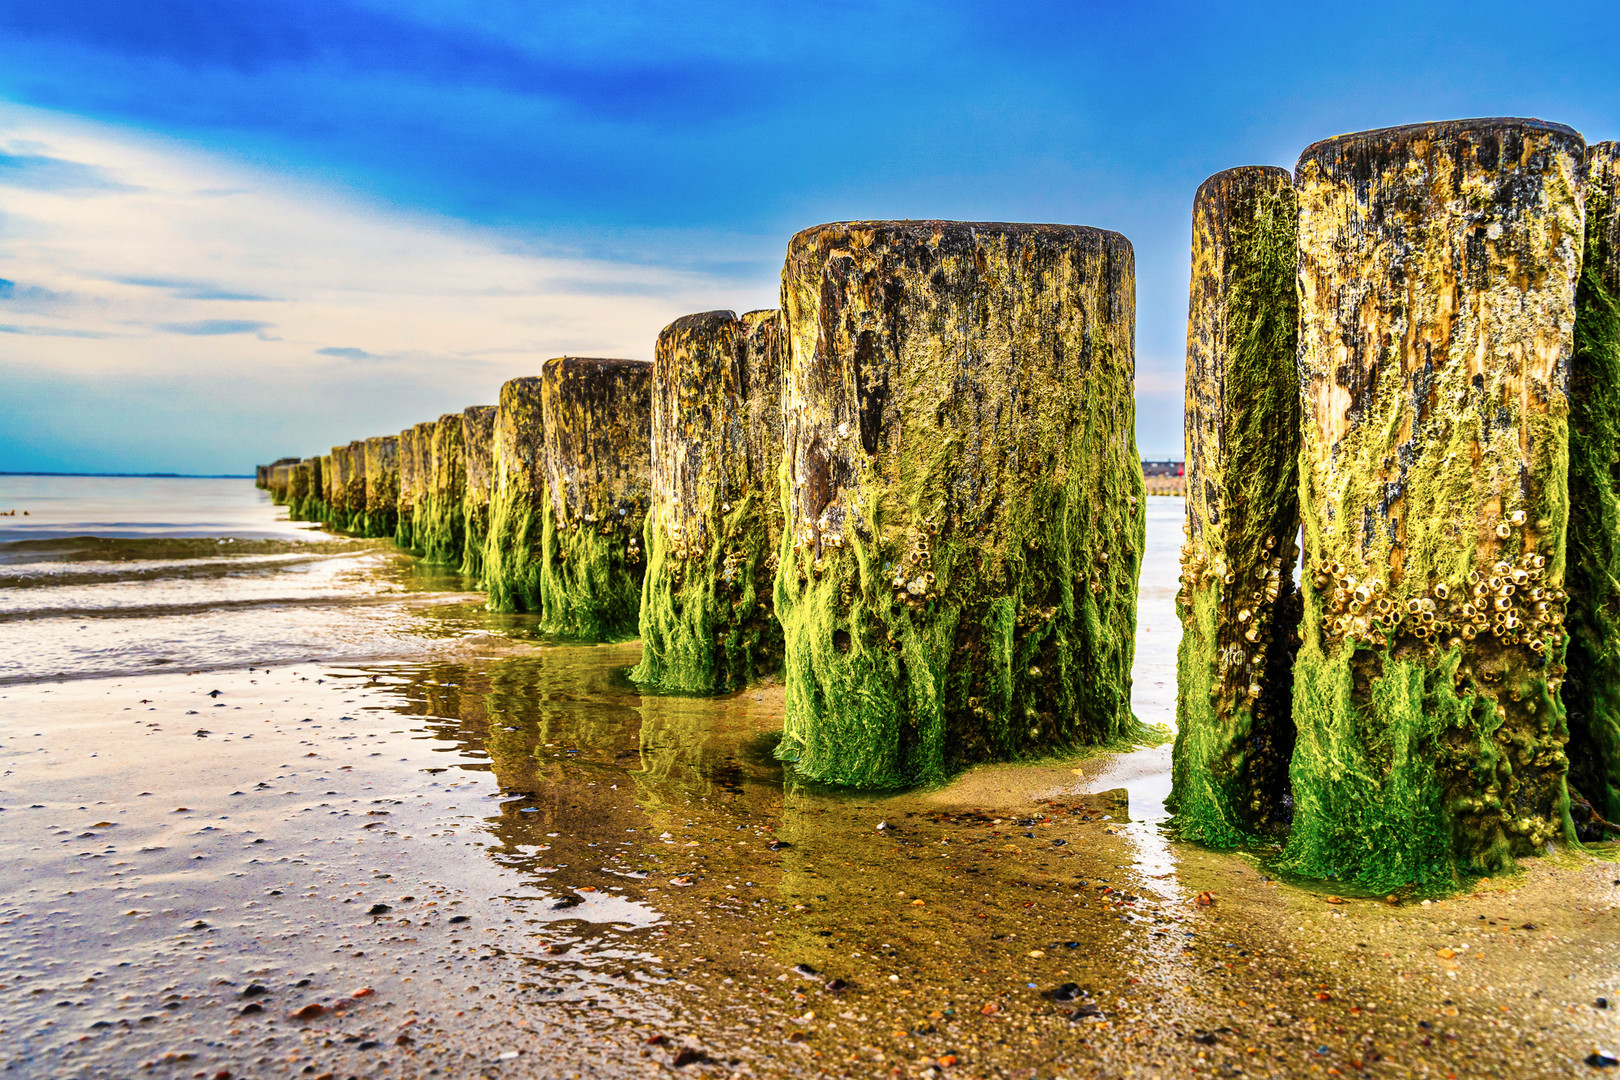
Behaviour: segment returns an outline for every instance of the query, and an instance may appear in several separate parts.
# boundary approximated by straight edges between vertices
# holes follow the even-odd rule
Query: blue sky
[[[1146,456],[1179,455],[1190,199],[1202,178],[1235,164],[1291,164],[1306,143],[1341,131],[1468,115],[1534,115],[1570,124],[1594,141],[1620,137],[1620,4],[1354,4],[683,3],[619,4],[317,0],[6,0],[0,7],[0,468],[222,471],[387,430],[494,397],[499,383],[562,351],[649,355],[658,328],[687,311],[773,305],[781,253],[794,230],[828,220],[890,216],[1078,222],[1119,230],[1135,243],[1138,269],[1139,445]]]

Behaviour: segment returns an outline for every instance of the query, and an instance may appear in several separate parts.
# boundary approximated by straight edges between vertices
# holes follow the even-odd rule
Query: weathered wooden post
[[[398,541],[399,545],[418,554],[422,554],[425,535],[424,527],[427,499],[433,465],[432,450],[435,422],[428,421],[415,424],[410,430],[410,476],[408,497],[405,474],[406,453],[403,441],[400,450],[401,474],[401,505],[409,499],[412,509],[410,524],[401,522],[397,533],[405,539]]]
[[[549,495],[544,504],[544,548],[538,576],[543,626],[552,633],[598,641],[624,640],[636,637],[645,559],[640,545],[650,494],[651,363],[638,360],[564,357],[547,360],[542,369],[544,464]]]
[[[497,409],[493,406],[474,406],[464,409],[460,419],[466,472],[463,508],[463,535],[461,573],[476,579],[482,578],[484,566],[484,552],[489,530],[494,431]]]
[[[440,417],[433,427],[428,465],[432,466],[426,478],[425,514],[422,528],[420,549],[427,562],[439,564],[457,564],[461,558],[464,534],[463,501],[465,482],[465,462],[463,452],[461,413],[450,413]]]
[[[272,467],[269,488],[273,502],[278,505],[284,505],[287,501],[291,483],[290,464],[278,464]]]
[[[1301,505],[1307,556],[1303,632],[1294,685],[1296,745],[1290,770],[1295,814],[1283,860],[1293,871],[1381,889],[1496,871],[1568,832],[1566,727],[1555,681],[1563,659],[1564,551],[1568,511],[1568,381],[1582,236],[1582,138],[1568,128],[1535,120],[1491,119],[1424,124],[1341,136],[1310,146],[1297,163],[1302,408]]]
[[[320,456],[321,488],[321,502],[319,508],[319,522],[330,526],[333,518],[333,508],[332,504],[334,487],[334,478],[333,474],[334,466],[332,454],[328,454]]]
[[[508,381],[501,388],[493,427],[492,484],[483,578],[491,611],[537,611],[541,610],[540,568],[543,557],[544,507],[548,499],[544,454],[544,425],[540,377],[524,377]]]
[[[652,372],[651,455],[651,505],[644,528],[647,566],[639,612],[643,657],[632,678],[668,688],[697,691],[733,689],[781,665],[781,629],[770,604],[780,530],[781,372],[775,311],[750,313],[754,328],[727,310],[679,318],[659,335]]]
[[[398,437],[397,451],[399,474],[399,488],[396,506],[396,526],[394,539],[397,546],[407,550],[415,550],[414,529],[417,501],[416,491],[417,487],[418,464],[416,427],[401,430]]]
[[[269,473],[272,465],[256,465],[255,487],[262,489],[267,488],[269,480]]]
[[[787,520],[774,596],[786,639],[787,723],[777,753],[810,778],[869,788],[930,781],[970,762],[1064,749],[1124,737],[1135,728],[1129,702],[1137,574],[1143,543],[1143,479],[1134,439],[1134,260],[1130,243],[1120,234],[1080,226],[911,221],[841,223],[804,230],[790,241],[783,276]]]
[[[369,437],[366,441],[366,492],[367,512],[364,536],[392,538],[395,534],[399,479],[398,475],[397,436]]]
[[[367,461],[365,440],[356,440],[348,444],[348,466],[345,478],[345,497],[347,505],[347,521],[341,526],[345,531],[364,535],[367,517],[366,480]]]
[[[350,447],[346,445],[332,447],[330,456],[332,462],[330,487],[328,524],[335,530],[342,531],[347,530],[351,512],[348,504],[350,475],[352,471]]]
[[[1570,788],[1592,808],[1577,807],[1574,815],[1582,840],[1612,838],[1613,833],[1594,820],[1593,814],[1620,824],[1620,143],[1604,142],[1588,148],[1585,166],[1585,229],[1584,262],[1576,294],[1575,345],[1570,374],[1570,518],[1567,545],[1567,669],[1562,690],[1570,732]]]
[[[1168,804],[1180,836],[1212,846],[1233,846],[1276,834],[1287,826],[1288,762],[1294,746],[1290,688],[1300,606],[1294,579],[1299,518],[1296,476],[1301,412],[1297,363],[1297,204],[1288,170],[1257,166],[1226,170],[1204,181],[1194,200],[1186,376],[1187,511],[1178,610],[1183,627],[1178,659],[1177,735],[1173,755],[1173,788]]]
[[[318,521],[323,502],[321,484],[321,458],[312,457],[303,460],[297,468],[301,478],[297,483],[302,487],[302,492],[293,506],[290,516],[293,520]]]

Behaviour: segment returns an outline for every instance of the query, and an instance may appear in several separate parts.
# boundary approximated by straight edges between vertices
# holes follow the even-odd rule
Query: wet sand
[[[1154,822],[1165,781],[1166,750],[973,771],[945,790],[877,798],[817,789],[787,779],[769,755],[781,699],[769,686],[721,699],[643,696],[623,679],[637,647],[548,647],[468,634],[444,638],[423,661],[171,674],[0,688],[0,854],[7,883],[0,912],[0,1021],[10,1075],[92,1077],[811,1075],[1076,1076],[1299,1075],[1555,1076],[1595,1072],[1586,1055],[1620,1049],[1616,1010],[1593,1005],[1620,995],[1620,872],[1610,848],[1525,862],[1522,872],[1452,899],[1394,905],[1270,879],[1256,856],[1210,854],[1165,842]]]

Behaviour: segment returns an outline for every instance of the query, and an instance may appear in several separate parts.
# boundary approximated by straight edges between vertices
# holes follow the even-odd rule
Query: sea
[[[537,640],[531,619],[485,613],[474,583],[442,568],[425,566],[384,540],[361,540],[328,533],[308,522],[293,522],[266,494],[244,479],[0,476],[0,685],[150,673],[160,670],[200,671],[316,660],[326,663],[422,656],[452,638],[506,637]],[[1174,725],[1175,654],[1180,632],[1174,609],[1184,499],[1173,496],[1147,499],[1147,540],[1140,585],[1133,707],[1143,723]]]

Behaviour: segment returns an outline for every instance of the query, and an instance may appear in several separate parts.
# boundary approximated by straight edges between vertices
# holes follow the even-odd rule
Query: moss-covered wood
[[[627,640],[636,637],[645,560],[641,545],[650,492],[651,363],[638,360],[565,357],[547,360],[541,374],[546,498],[543,505],[543,550],[538,577],[543,627],[554,634],[595,641]]]
[[[328,507],[327,524],[335,530],[343,531],[348,528],[350,513],[348,505],[349,481],[352,467],[349,445],[333,446],[330,453],[330,474],[327,499]]]
[[[364,440],[356,440],[348,444],[347,465],[345,472],[345,494],[346,512],[345,519],[340,527],[345,531],[364,535],[367,517],[366,484],[366,444]]]
[[[935,780],[970,762],[1045,753],[1117,739],[1136,730],[1129,704],[1136,586],[1143,541],[1143,478],[1134,440],[1134,260],[1129,241],[1115,233],[1075,226],[918,221],[841,223],[807,230],[791,239],[783,272],[786,525],[774,594],[786,641],[787,724],[777,753],[811,778],[869,788]]]
[[[464,514],[465,464],[460,413],[451,413],[440,417],[432,428],[431,449],[425,494],[419,509],[421,517],[417,533],[420,550],[427,562],[454,566],[461,562],[464,531]]]
[[[1287,825],[1287,769],[1293,746],[1291,687],[1299,608],[1294,573],[1299,516],[1296,478],[1301,406],[1296,359],[1298,310],[1295,290],[1297,209],[1290,173],[1277,167],[1243,167],[1220,172],[1201,185],[1194,200],[1186,377],[1187,518],[1178,609],[1183,628],[1178,657],[1177,727],[1170,806],[1180,836],[1212,846],[1233,846],[1275,835]]]
[[[414,550],[414,529],[417,494],[418,461],[416,428],[402,429],[398,437],[397,452],[399,475],[399,488],[396,506],[396,528],[394,538],[396,545],[407,550]]]
[[[370,437],[365,440],[365,485],[366,511],[363,527],[359,530],[364,536],[393,538],[396,532],[396,521],[399,480],[397,454],[397,436]]]
[[[1313,877],[1332,876],[1381,890],[1497,871],[1568,832],[1564,712],[1556,689],[1562,673],[1565,529],[1568,518],[1568,380],[1582,239],[1581,138],[1568,128],[1536,121],[1495,119],[1428,124],[1341,136],[1308,147],[1297,165],[1303,416],[1300,480],[1307,567],[1303,627],[1294,687],[1296,745],[1290,772],[1295,816],[1283,858],[1287,868]]]
[[[283,458],[269,464],[256,466],[256,486],[263,489],[270,490],[274,469],[279,466],[285,466],[297,463],[301,459],[293,458]]]
[[[497,408],[493,406],[472,406],[463,410],[460,420],[465,468],[461,573],[476,579],[482,578],[484,569],[484,553],[489,530],[494,431]]]
[[[652,379],[651,505],[644,530],[647,567],[639,612],[643,657],[632,678],[671,689],[703,692],[736,688],[781,665],[781,630],[770,603],[780,529],[781,373],[775,311],[750,313],[753,327],[727,310],[683,317],[664,329],[657,340]]]
[[[268,488],[273,502],[278,505],[285,505],[288,500],[291,482],[291,464],[279,464],[271,467]]]
[[[437,421],[426,421],[414,425],[412,429],[413,454],[411,488],[413,515],[406,545],[417,554],[424,553],[426,541],[426,509],[430,493],[434,466],[434,440],[437,429]],[[402,493],[404,483],[402,466]]]
[[[321,487],[321,459],[316,457],[304,460],[292,467],[293,471],[288,503],[290,520],[298,521],[320,521],[324,504]]]
[[[510,380],[501,387],[493,431],[492,472],[488,532],[484,548],[483,581],[490,609],[498,611],[541,611],[540,569],[543,561],[544,507],[547,500],[541,379],[537,376]]]
[[[1570,788],[1583,803],[1573,813],[1582,839],[1614,838],[1599,819],[1620,823],[1620,143],[1604,142],[1588,148],[1585,166],[1585,239],[1583,267],[1576,294],[1575,346],[1570,373],[1570,516],[1567,546],[1567,672],[1561,692],[1569,724]]]

